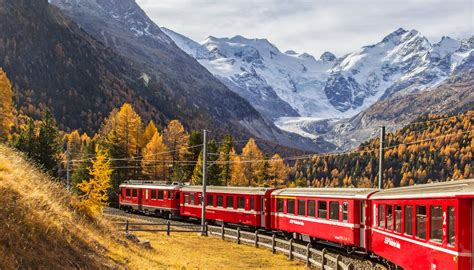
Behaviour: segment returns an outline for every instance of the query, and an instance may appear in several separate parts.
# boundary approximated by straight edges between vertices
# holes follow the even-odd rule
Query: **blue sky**
[[[330,51],[339,56],[352,51],[362,46],[378,42],[386,35],[400,27],[407,29],[416,29],[426,36],[433,42],[437,42],[444,34],[458,39],[474,35],[474,13],[473,0],[342,0],[175,0],[136,0],[140,5],[157,24],[166,27],[200,42],[210,35],[218,37],[231,37],[239,34],[251,38],[266,38],[283,51],[291,49],[301,53],[306,52],[318,56],[325,51]]]

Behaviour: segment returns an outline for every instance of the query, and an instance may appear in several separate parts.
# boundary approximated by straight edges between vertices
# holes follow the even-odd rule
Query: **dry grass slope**
[[[0,269],[149,269],[237,269],[255,267],[260,268],[287,269],[302,268],[300,264],[286,260],[284,256],[274,256],[268,251],[241,246],[211,238],[205,240],[192,234],[166,236],[154,234],[143,234],[138,236],[150,239],[153,249],[147,250],[125,239],[124,235],[116,232],[110,222],[100,217],[88,217],[76,208],[77,201],[58,184],[28,162],[19,154],[0,144]],[[202,251],[196,248],[202,246]]]

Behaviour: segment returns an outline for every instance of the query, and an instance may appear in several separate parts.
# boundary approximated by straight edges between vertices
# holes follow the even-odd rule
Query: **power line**
[[[447,134],[431,138],[429,138],[421,140],[405,143],[401,143],[396,145],[384,148],[385,149],[389,149],[397,147],[401,145],[410,145],[424,142],[429,141],[431,141],[442,138],[455,136],[457,135],[461,135],[474,132],[474,130],[469,130],[471,131],[467,131],[460,133]]]

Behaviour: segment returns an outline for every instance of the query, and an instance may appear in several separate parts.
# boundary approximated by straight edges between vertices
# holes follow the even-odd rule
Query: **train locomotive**
[[[473,269],[474,243],[474,179],[470,179],[389,189],[385,190],[356,188],[291,188],[235,187],[207,187],[206,198],[202,198],[202,187],[158,184],[144,181],[126,181],[120,187],[119,204],[121,209],[141,212],[160,216],[201,219],[202,202],[206,203],[206,220],[213,222],[230,223],[284,234],[343,247],[350,252],[361,252],[381,259],[407,269]]]

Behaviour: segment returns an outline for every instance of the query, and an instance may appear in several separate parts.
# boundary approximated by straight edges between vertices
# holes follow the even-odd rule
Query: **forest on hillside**
[[[384,144],[384,169],[383,176],[385,188],[427,183],[455,179],[474,178],[473,157],[474,143],[472,139],[473,133],[473,121],[474,111],[468,111],[462,114],[453,116],[445,115],[427,115],[419,118],[413,122],[398,130],[387,134]],[[380,138],[375,138],[363,143],[355,150],[345,154],[327,155],[315,155],[309,159],[297,160],[290,174],[290,179],[294,179],[297,186],[312,186],[316,187],[337,186],[347,187],[351,186],[360,187],[376,187],[378,182],[378,167]]]

